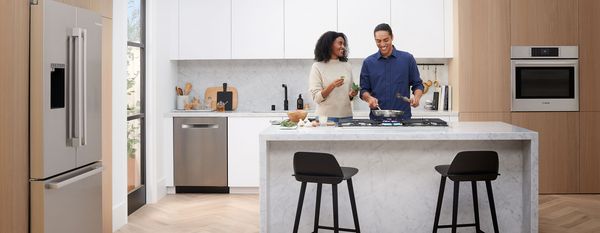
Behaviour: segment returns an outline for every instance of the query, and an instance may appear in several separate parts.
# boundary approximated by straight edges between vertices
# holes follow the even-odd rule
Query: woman
[[[346,37],[343,33],[328,31],[323,34],[318,40],[314,52],[316,61],[312,66],[309,77],[309,91],[312,95],[312,99],[317,105],[316,114],[321,117],[327,117],[328,121],[338,122],[341,119],[352,119],[352,112],[351,101],[358,93],[352,89],[353,83],[352,67],[348,62],[347,54],[348,54]]]

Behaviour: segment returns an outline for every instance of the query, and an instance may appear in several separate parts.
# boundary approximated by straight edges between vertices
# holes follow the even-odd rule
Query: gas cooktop
[[[399,127],[403,126],[407,127],[414,126],[448,126],[447,122],[438,118],[415,118],[413,119],[397,121],[393,120],[389,120],[378,121],[367,119],[362,119],[342,120],[337,123],[338,127]]]

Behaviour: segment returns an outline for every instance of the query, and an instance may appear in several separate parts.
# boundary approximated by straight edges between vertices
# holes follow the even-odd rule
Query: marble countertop
[[[287,111],[260,112],[247,112],[229,111],[225,112],[205,111],[197,111],[175,110],[171,112],[166,114],[165,113],[165,117],[287,117]],[[438,111],[413,111],[412,113],[413,117],[458,117],[458,112]],[[363,117],[368,118],[369,114],[369,111],[354,111],[354,117]],[[314,111],[309,111],[309,117],[315,117]]]
[[[450,122],[448,127],[332,127],[298,127],[296,130],[280,129],[280,126],[271,126],[261,132],[260,136],[261,140],[272,141],[308,141],[319,140],[342,141],[353,140],[358,141],[381,140],[530,140],[537,139],[538,135],[537,132],[502,122]]]

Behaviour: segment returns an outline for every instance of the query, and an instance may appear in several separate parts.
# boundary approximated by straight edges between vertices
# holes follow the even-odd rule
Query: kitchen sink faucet
[[[287,90],[287,86],[286,84],[282,84],[282,86],[284,89],[284,110],[287,111],[288,109],[288,99]]]

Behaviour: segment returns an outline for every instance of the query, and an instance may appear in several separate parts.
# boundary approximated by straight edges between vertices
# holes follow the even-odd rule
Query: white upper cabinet
[[[284,12],[285,20],[285,58],[295,58],[310,59],[314,58],[314,48],[319,37],[326,31],[337,31],[337,0],[285,0],[285,8]]]
[[[269,59],[284,58],[284,33],[283,0],[231,0],[232,4],[231,13],[232,11],[232,47],[232,59]],[[213,19],[210,23],[214,23]]]
[[[231,2],[222,0],[179,0],[179,59],[231,59]]]
[[[367,1],[363,0],[338,0],[338,31],[342,32],[348,37],[349,51],[349,57],[354,58],[364,58],[378,51],[374,39],[373,31],[376,26],[381,23],[390,23],[390,0],[371,0]]]
[[[416,57],[423,58],[436,58],[445,57],[445,21],[444,0],[395,0],[391,2],[391,25],[394,35],[394,44],[397,49],[409,52]]]
[[[171,53],[174,59],[293,59],[314,59],[314,47],[319,37],[326,31],[342,31],[348,38],[349,58],[364,58],[378,51],[374,40],[373,31],[379,23],[390,23],[394,33],[394,44],[397,49],[406,51],[418,58],[452,58],[453,19],[452,14],[453,0],[271,0],[179,0],[173,2],[175,10],[174,41],[172,45],[175,49]]]

